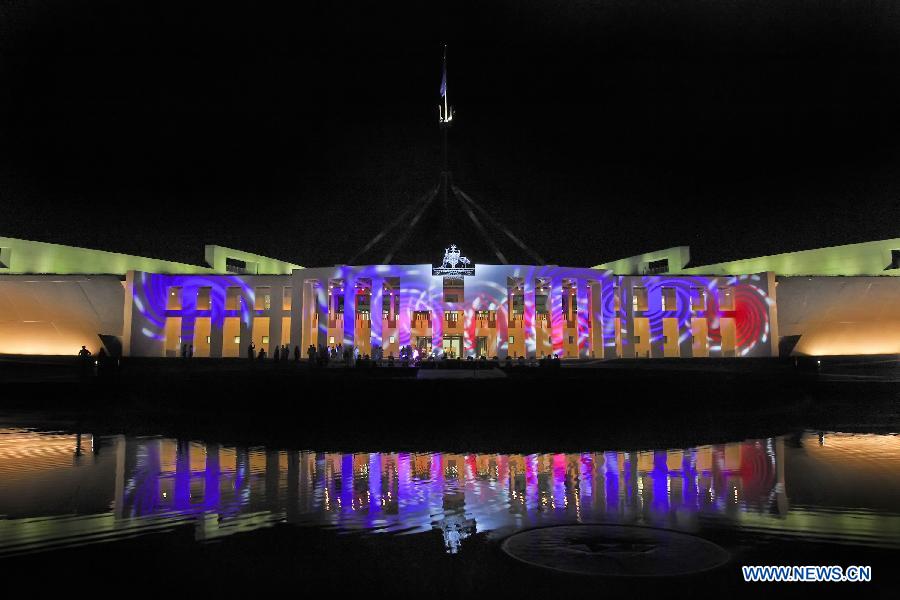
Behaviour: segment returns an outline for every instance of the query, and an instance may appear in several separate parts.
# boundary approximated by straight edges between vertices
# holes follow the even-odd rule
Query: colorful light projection
[[[345,314],[355,312],[357,294],[372,293],[372,315],[380,314],[378,298],[386,278],[399,280],[400,308],[396,334],[400,346],[416,345],[414,336],[430,335],[433,354],[440,356],[443,348],[445,310],[461,311],[463,320],[463,351],[468,357],[477,354],[478,311],[495,311],[497,325],[489,332],[487,356],[503,356],[508,350],[510,280],[524,282],[524,337],[526,354],[537,355],[536,323],[537,295],[549,292],[549,350],[565,357],[565,336],[572,335],[563,312],[562,293],[571,293],[577,309],[575,324],[578,356],[599,358],[612,357],[619,338],[625,358],[636,354],[630,340],[636,318],[645,319],[649,332],[649,355],[664,356],[664,345],[688,348],[675,355],[686,355],[692,335],[692,318],[707,318],[707,346],[714,357],[723,351],[722,319],[728,319],[736,356],[768,355],[770,299],[760,275],[721,278],[692,276],[616,276],[607,271],[553,267],[479,265],[478,276],[466,277],[463,298],[458,302],[444,302],[442,277],[432,276],[430,265],[356,267],[342,266],[331,269],[306,269],[298,275],[318,282],[312,298],[320,315],[328,314],[329,300],[325,289],[329,281],[340,281],[346,293],[343,306]],[[196,318],[209,317],[213,328],[221,327],[225,317],[238,317],[246,325],[262,311],[252,312],[255,300],[250,277],[222,276],[159,275],[142,273],[134,285],[133,304],[142,318],[141,334],[153,340],[164,340],[167,318],[180,317],[182,337],[191,339]],[[346,345],[355,343],[355,319],[344,319],[343,331],[336,336]],[[647,310],[635,311],[630,294],[638,285],[646,290]],[[178,310],[166,309],[170,288],[182,289],[182,307]],[[210,288],[210,309],[201,311],[196,307],[197,289]],[[690,303],[693,289],[704,290],[706,306],[695,311]],[[226,310],[225,301],[229,288],[236,288],[241,306]],[[371,344],[383,344],[383,332],[380,321],[371,328]],[[661,296],[665,287],[675,291],[676,305],[664,307]],[[719,288],[730,288],[734,305],[723,309]],[[677,327],[677,339],[665,338],[666,319],[672,319]],[[411,316],[419,310],[431,315],[428,325],[412,322]],[[319,340],[327,339],[329,319],[319,318]],[[547,291],[535,289],[537,281],[546,282]],[[613,288],[618,289],[621,297],[617,309]],[[622,324],[621,335],[614,330],[617,317]],[[300,319],[299,307],[294,307],[293,317]]]
[[[604,295],[603,311],[608,320],[604,322],[604,339],[615,344],[613,318],[617,316],[623,319],[636,314],[648,320],[651,346],[661,346],[664,341],[664,318],[676,319],[679,333],[677,343],[682,344],[691,338],[691,319],[697,317],[709,319],[707,342],[710,352],[722,352],[721,318],[733,318],[735,326],[735,356],[745,356],[752,353],[757,346],[768,342],[770,334],[769,309],[773,302],[761,286],[760,275],[745,275],[738,277],[721,278],[690,276],[654,276],[632,277],[617,276],[613,278],[621,295],[619,312],[614,309],[615,299],[612,294]],[[647,295],[647,311],[633,311],[631,291],[634,287],[644,287]],[[719,285],[723,280],[733,293],[734,308],[728,310],[722,309]],[[706,307],[702,310],[692,310],[691,295],[694,289],[705,290]],[[676,309],[663,309],[662,294],[663,288],[673,289],[676,297]],[[634,352],[626,349],[628,345],[628,328],[622,330],[623,353],[627,356],[632,356]]]
[[[784,492],[773,439],[677,450],[619,451],[539,454],[359,453],[275,452],[262,449],[223,448],[173,440],[147,439],[136,442],[136,462],[126,477],[122,514],[131,520],[165,516],[182,521],[192,514],[205,524],[205,513],[219,514],[219,528],[240,530],[253,515],[255,526],[266,526],[285,519],[301,524],[319,524],[346,530],[392,532],[443,531],[447,552],[458,552],[464,539],[475,532],[587,520],[628,520],[639,514],[650,523],[668,523],[674,513],[703,511],[727,515],[739,510],[767,513],[777,509],[776,494]],[[281,483],[286,473],[291,492],[288,498]]]
[[[465,548],[465,538],[475,532],[500,532],[549,524],[593,521],[691,528],[697,525],[696,513],[717,524],[784,535],[898,547],[895,502],[900,480],[894,467],[900,446],[897,436],[805,433],[799,440],[802,450],[772,438],[688,448],[534,454],[383,452],[347,454],[225,446],[169,439],[83,436],[0,429],[1,512],[8,517],[0,522],[0,555],[133,537],[193,522],[197,539],[208,540],[281,522],[332,527],[340,531],[399,532],[442,531],[448,552]],[[73,513],[72,497],[89,500],[87,510]],[[788,488],[795,505],[788,504]],[[35,488],[35,470],[41,483]]]
[[[181,337],[192,340],[195,320],[200,317],[209,317],[213,327],[221,328],[226,317],[239,317],[244,324],[249,324],[251,312],[255,304],[255,291],[245,280],[236,276],[174,275],[166,275],[141,272],[138,280],[134,282],[133,303],[142,319],[141,335],[153,340],[165,341],[166,318],[177,317],[182,318]],[[196,307],[199,288],[210,288],[210,308],[201,310]],[[181,296],[178,301],[182,308],[175,310],[167,309],[168,304],[173,288],[180,288]],[[235,309],[226,309],[226,301],[229,289],[236,290],[239,307]]]

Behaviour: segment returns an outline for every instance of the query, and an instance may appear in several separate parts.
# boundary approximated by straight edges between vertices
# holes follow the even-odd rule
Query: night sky
[[[200,263],[203,244],[218,243],[311,266],[345,263],[380,229],[439,181],[440,149],[437,109],[442,43],[449,44],[449,91],[457,116],[450,134],[453,181],[552,264],[583,266],[674,245],[691,245],[696,263],[900,236],[900,4],[891,2],[690,0],[683,2],[616,0],[433,2],[291,2],[278,9],[261,2],[229,3],[39,0],[5,0],[0,7],[0,234]],[[455,241],[474,262],[497,262],[465,215],[451,209],[412,231],[394,262],[439,260],[446,245]],[[510,262],[534,261],[495,234]],[[373,251],[356,262],[380,262],[385,252]]]

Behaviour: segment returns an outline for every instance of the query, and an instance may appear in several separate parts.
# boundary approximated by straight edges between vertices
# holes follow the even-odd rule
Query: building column
[[[619,312],[621,323],[622,358],[636,358],[635,346],[633,338],[634,330],[634,322],[633,324],[634,315],[633,306],[632,277],[619,277],[619,283],[620,303],[621,309]]]
[[[255,314],[255,290],[250,290],[249,294],[245,293],[245,289],[241,287],[241,294],[239,298],[240,312],[240,357],[246,357],[248,347],[252,340],[253,323]],[[256,353],[258,353],[259,347],[257,346]]]
[[[679,356],[682,358],[691,358],[693,355],[693,341],[691,325],[692,314],[690,284],[676,287],[676,310],[674,315],[678,320],[678,334]]]
[[[551,342],[553,354],[562,357],[564,353],[564,346],[563,339],[565,324],[565,317],[562,311],[562,279],[558,276],[552,276],[550,282],[550,296]]]
[[[509,314],[512,309],[512,305],[509,285],[507,282],[506,289],[506,301],[498,303],[496,310],[496,321],[497,341],[496,354],[499,360],[504,361],[508,355],[509,330],[508,323]]]
[[[355,333],[357,314],[357,296],[356,279],[355,274],[347,270],[344,276],[344,295],[343,299],[344,305],[343,334],[343,344],[345,348],[349,346],[352,350],[355,344]]]
[[[314,280],[313,285],[312,293],[315,303],[315,314],[317,318],[317,329],[314,343],[317,347],[322,346],[323,347],[327,346],[328,336],[328,304],[329,300],[328,279],[324,280]]]
[[[374,357],[374,346],[379,346],[384,349],[383,336],[383,288],[384,282],[383,278],[372,278],[371,282],[370,309],[370,346],[373,350],[372,354]]]
[[[307,300],[305,292],[306,285],[299,276],[292,277],[291,300],[291,308],[290,313],[291,317],[290,346],[298,346],[301,351],[301,356],[306,356],[307,341],[303,339],[303,335],[304,327],[309,324],[306,318]]]
[[[591,332],[594,325],[592,321],[592,315],[589,313],[590,295],[592,288],[587,287],[591,282],[583,278],[579,278],[576,285],[577,327],[578,357],[583,359],[591,357]]]
[[[411,345],[411,305],[412,301],[409,289],[410,281],[401,279],[400,282],[400,290],[395,290],[395,294],[399,293],[400,295],[398,322],[398,340],[400,348]]]
[[[527,358],[531,359],[535,358],[536,352],[536,338],[535,323],[536,301],[536,282],[533,275],[530,275],[524,279],[524,308],[523,323],[525,347],[525,353]]]
[[[443,296],[443,290],[442,285],[431,298],[432,326],[432,351],[435,356],[442,356],[443,350],[442,346],[443,334],[444,313]]]
[[[211,310],[210,327],[210,358],[219,358],[223,357],[224,337],[223,329],[225,316],[226,287],[219,285],[215,285],[211,287],[210,296],[210,306]]]
[[[603,294],[604,282],[601,280],[589,280],[589,313],[591,322],[590,335],[590,357],[601,359],[605,358],[605,340],[606,320],[603,313]]]
[[[181,329],[180,333],[181,345],[193,346],[194,342],[194,336],[196,320],[196,307],[198,292],[198,287],[196,283],[191,282],[187,282],[182,286],[181,311]],[[179,357],[181,352],[181,347],[179,347]]]
[[[650,338],[651,358],[662,358],[665,356],[664,333],[662,305],[662,289],[659,283],[659,277],[653,277],[647,285],[647,310],[645,314],[648,315]]]
[[[602,350],[603,352],[602,357],[606,359],[613,359],[617,358],[616,340],[616,318],[618,315],[615,309],[615,286],[616,278],[612,276],[604,278],[601,282],[601,306],[599,310],[602,314]]]
[[[283,286],[271,286],[269,318],[269,327],[270,349],[276,347],[280,348],[282,341],[283,303]]]

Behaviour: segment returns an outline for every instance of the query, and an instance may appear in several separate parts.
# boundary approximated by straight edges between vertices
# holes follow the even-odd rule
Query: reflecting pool
[[[465,552],[465,539],[479,531],[498,539],[521,529],[547,524],[588,523],[642,524],[696,533],[723,527],[741,536],[812,539],[839,544],[859,544],[890,548],[900,547],[900,436],[806,432],[797,435],[677,449],[665,448],[623,451],[612,448],[579,453],[491,454],[453,454],[433,451],[344,453],[233,446],[179,439],[40,432],[19,428],[0,429],[0,556],[111,541],[182,527],[190,527],[198,543],[281,523],[384,535],[440,530],[446,553]]]

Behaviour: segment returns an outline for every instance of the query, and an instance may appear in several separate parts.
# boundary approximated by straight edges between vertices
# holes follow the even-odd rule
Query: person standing
[[[252,361],[255,357],[255,344],[251,341],[248,347],[247,351],[247,355],[248,359]]]

